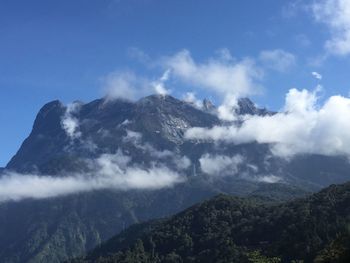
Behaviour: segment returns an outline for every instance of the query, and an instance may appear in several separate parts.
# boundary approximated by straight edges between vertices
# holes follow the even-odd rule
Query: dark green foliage
[[[190,208],[163,222],[142,225],[136,232],[135,227],[110,240],[83,259],[76,262],[135,262],[136,258],[140,262],[255,262],[263,263],[294,262],[350,262],[350,236],[349,232],[350,220],[350,183],[342,185],[333,186],[309,197],[281,204],[267,205],[250,198],[240,198],[220,195],[211,200]],[[132,244],[122,247],[126,236],[129,241],[134,240]]]
[[[20,202],[12,202],[0,204],[0,262],[9,263],[24,262],[47,263],[57,263],[72,257],[82,255],[132,224],[155,218],[159,218],[171,215],[207,198],[212,197],[220,193],[220,183],[206,183],[195,178],[173,188],[154,191],[99,191],[42,200],[24,200]],[[227,186],[231,186],[230,193],[248,194],[255,190],[254,197],[270,202],[280,199],[278,193],[286,193],[286,186],[275,185],[274,194],[270,195],[272,191],[258,190],[267,188],[264,184],[256,184],[237,180],[231,184],[226,183]],[[305,192],[301,191],[294,196],[305,195]],[[130,244],[136,240],[131,240],[122,244]],[[291,194],[286,198],[292,198]]]
[[[333,241],[316,257],[315,262],[315,263],[324,262],[350,262],[350,234],[349,232],[342,235],[341,235]]]

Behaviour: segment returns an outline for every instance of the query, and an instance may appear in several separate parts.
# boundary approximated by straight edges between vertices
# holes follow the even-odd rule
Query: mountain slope
[[[59,162],[60,160],[67,161],[63,157],[76,158],[92,158],[104,153],[114,152],[123,145],[122,138],[127,135],[128,130],[142,133],[144,141],[150,142],[155,147],[160,150],[168,149],[172,150],[183,141],[182,135],[185,129],[192,127],[209,127],[220,122],[218,118],[211,114],[196,108],[189,104],[169,96],[162,96],[154,95],[140,99],[137,103],[120,100],[108,101],[101,99],[86,104],[76,104],[70,109],[58,101],[54,101],[47,104],[40,110],[34,124],[32,132],[24,142],[19,150],[5,168],[22,172],[40,171],[57,174],[64,169],[53,171],[46,167],[52,166],[54,161]],[[62,122],[67,116],[67,111],[70,119],[75,119],[79,124],[79,138],[70,138],[63,127]]]
[[[134,226],[108,241],[88,255],[85,259],[73,261],[77,262],[280,262],[290,262],[294,260],[304,260],[304,262],[348,262],[350,255],[349,239],[350,235],[350,183],[342,185],[332,186],[320,192],[309,197],[277,205],[266,205],[254,199],[245,199],[221,195],[210,200],[190,208],[174,216],[167,220]],[[258,257],[261,261],[255,261]]]

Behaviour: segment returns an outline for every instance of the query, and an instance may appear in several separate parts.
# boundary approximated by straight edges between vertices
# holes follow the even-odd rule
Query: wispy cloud
[[[184,101],[193,105],[197,108],[202,109],[203,107],[203,102],[201,100],[197,99],[196,94],[195,92],[186,92],[183,96],[183,98],[182,98]]]
[[[326,51],[330,54],[342,56],[349,55],[350,53],[350,2],[347,0],[322,0],[318,1],[315,1],[311,7],[315,20],[326,25],[330,32],[330,39],[326,41],[325,45]]]
[[[218,155],[204,154],[199,160],[201,170],[208,175],[217,177],[220,176],[224,176],[228,174],[230,175],[234,175],[238,173],[239,167],[244,161],[244,160],[243,156],[239,155],[235,155],[231,157],[223,155]]]
[[[127,51],[127,55],[131,58],[147,66],[148,66],[153,63],[152,62],[151,58],[149,55],[139,48],[135,47],[129,47]]]
[[[132,144],[137,148],[143,152],[151,156],[153,161],[157,161],[164,162],[166,161],[174,165],[177,171],[180,171],[188,169],[191,164],[191,160],[186,156],[181,156],[178,154],[168,150],[159,150],[154,147],[150,143],[142,141],[142,137],[143,137],[141,133],[128,130],[127,129],[127,134],[123,139],[124,142],[128,142]]]
[[[319,73],[315,71],[311,73],[313,77],[317,79],[318,80],[322,80],[323,76]]]
[[[269,175],[263,175],[265,176],[260,176],[255,178],[256,180],[260,182],[272,184],[277,183],[282,181],[282,178],[278,177],[279,176]]]
[[[102,79],[103,84],[103,88],[106,94],[106,100],[112,100],[120,98],[121,99],[131,100],[132,101],[149,94],[152,93],[152,88],[150,80],[144,77],[137,75],[131,71],[116,71],[109,74]]]
[[[109,74],[102,79],[102,83],[103,89],[106,94],[105,99],[109,101],[117,99],[123,99],[131,101],[134,101],[140,98],[154,93],[162,95],[167,95],[171,93],[170,89],[166,88],[166,83],[170,77],[170,70],[166,70],[159,78],[155,80],[135,73],[132,71],[116,71]]]
[[[296,65],[296,57],[292,54],[286,51],[280,49],[277,49],[273,50],[266,50],[261,52],[259,58],[263,64],[264,67],[267,68],[282,72],[285,72],[292,68],[292,67]]]
[[[171,93],[171,90],[167,89],[165,86],[165,84],[169,79],[171,71],[170,70],[166,70],[163,74],[158,80],[153,82],[152,84],[154,88],[154,90],[157,94],[162,95],[167,95]]]
[[[72,139],[77,139],[81,137],[81,133],[79,129],[79,120],[73,115],[80,110],[80,103],[71,103],[66,107],[66,111],[64,115],[61,120],[61,125],[62,127],[65,131],[68,136]]]

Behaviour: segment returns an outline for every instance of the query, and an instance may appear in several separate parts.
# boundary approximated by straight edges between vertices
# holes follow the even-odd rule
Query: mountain
[[[293,184],[306,185],[314,190],[319,189],[333,183],[341,183],[347,181],[350,165],[347,158],[312,155],[301,155],[287,161],[272,155],[268,145],[253,143],[239,145],[229,144],[218,146],[216,143],[186,140],[184,136],[185,131],[192,127],[204,127],[208,128],[218,125],[224,125],[212,112],[215,107],[208,100],[204,100],[202,110],[188,103],[174,98],[170,96],[152,95],[135,102],[131,102],[119,99],[110,101],[105,99],[96,100],[86,104],[77,101],[72,107],[64,106],[60,101],[54,101],[47,104],[40,110],[35,120],[31,134],[23,143],[16,154],[7,165],[5,169],[22,173],[35,173],[55,175],[60,175],[64,172],[69,172],[81,171],[86,165],[84,161],[98,157],[106,153],[113,154],[120,150],[129,154],[133,163],[151,164],[155,157],[150,151],[150,147],[158,153],[169,151],[175,153],[180,157],[187,156],[192,164],[191,169],[185,171],[188,176],[201,171],[199,160],[204,154],[221,155],[227,156],[240,155],[244,156],[246,162],[254,166],[245,167],[245,174],[254,172],[258,167],[258,174],[278,176],[285,181]],[[259,109],[248,98],[239,99],[236,111],[242,115],[270,115],[275,113],[264,109]],[[62,125],[65,118],[76,122],[75,134],[69,134]],[[127,139],[131,132],[136,136],[140,136],[140,141],[136,143],[135,138]],[[210,107],[210,112],[205,108]],[[167,160],[168,166],[171,160]]]
[[[243,98],[238,100],[238,106],[236,110],[236,113],[242,115],[248,114],[251,115],[261,115],[259,116],[272,115],[276,113],[263,108],[259,108],[248,98]]]
[[[79,121],[79,131],[81,137],[72,141],[62,126],[62,121],[66,116],[68,108],[58,101],[54,101],[47,104],[41,109],[34,123],[32,132],[5,168],[22,172],[38,171],[44,173],[51,173],[58,174],[63,168],[67,170],[67,162],[73,160],[77,163],[77,158],[92,158],[104,153],[114,152],[124,144],[123,137],[127,135],[128,130],[142,133],[143,140],[152,143],[152,145],[160,150],[168,149],[173,150],[183,143],[183,134],[186,129],[192,127],[209,127],[219,123],[219,119],[214,115],[198,109],[189,104],[169,96],[152,95],[141,99],[135,103],[122,100],[107,101],[103,99],[97,100],[90,103],[76,106],[76,111],[72,111],[70,117]],[[56,167],[63,162],[64,167],[55,171],[49,170],[54,162]],[[74,163],[71,164],[74,169]]]
[[[334,183],[341,183],[348,180],[349,163],[346,158],[311,155],[298,156],[288,161],[272,155],[269,145],[253,143],[239,145],[187,140],[183,135],[189,127],[212,127],[216,125],[228,125],[215,116],[215,105],[205,100],[202,108],[169,96],[152,95],[133,102],[122,100],[99,99],[88,103],[76,102],[67,106],[58,101],[51,102],[42,107],[35,120],[31,133],[5,168],[4,174],[10,175],[14,173],[24,179],[33,176],[51,178],[70,178],[71,174],[92,178],[101,177],[106,172],[118,172],[124,169],[123,164],[142,171],[143,179],[152,186],[153,181],[158,184],[159,178],[150,179],[146,178],[154,168],[170,171],[182,179],[162,187],[139,189],[126,186],[115,189],[98,189],[66,195],[53,196],[43,199],[28,199],[0,203],[0,254],[1,262],[9,263],[24,262],[61,262],[71,257],[83,254],[132,224],[172,215],[194,204],[219,194],[258,197],[268,203],[278,202],[300,197]],[[241,115],[250,114],[268,115],[274,113],[256,107],[249,99],[242,99],[237,110]],[[216,160],[227,165],[222,169],[217,169],[217,165],[207,166]],[[131,174],[123,173],[124,177]],[[207,164],[206,172],[203,166]]]
[[[242,198],[220,195],[210,200],[194,206],[166,220],[154,221],[133,226],[104,243],[83,259],[72,260],[73,263],[110,262],[208,262],[350,262],[350,205],[350,183],[342,185],[334,185],[318,193],[305,198],[280,204],[267,205],[256,199],[248,198]]]

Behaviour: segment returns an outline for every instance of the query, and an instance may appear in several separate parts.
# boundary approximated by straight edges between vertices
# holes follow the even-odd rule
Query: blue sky
[[[4,166],[19,147],[22,141],[28,136],[37,113],[43,104],[55,99],[68,103],[76,100],[89,101],[104,96],[105,80],[112,72],[132,71],[137,76],[143,76],[155,80],[164,73],[164,67],[152,62],[161,60],[165,57],[172,57],[185,48],[196,63],[205,63],[218,56],[220,50],[227,50],[239,61],[248,57],[257,62],[264,72],[259,82],[262,92],[258,95],[253,96],[254,101],[263,106],[279,109],[283,106],[285,94],[292,87],[313,90],[317,84],[322,84],[323,88],[322,96],[326,97],[337,94],[347,96],[350,90],[348,80],[349,58],[347,49],[336,52],[327,45],[330,40],[339,38],[339,34],[349,34],[340,25],[337,29],[328,22],[331,15],[309,11],[314,1],[242,0],[233,1],[229,0],[212,1],[184,0],[173,1],[167,0],[66,0],[57,1],[49,0],[20,1],[16,0],[2,0],[0,6],[0,121],[1,125],[0,142],[0,166]],[[283,70],[272,69],[268,63],[263,63],[262,51],[282,50],[293,56],[294,60]],[[186,90],[193,91],[191,86],[194,82],[173,80],[168,85],[174,95],[180,97]],[[208,89],[204,92],[198,92],[200,98],[206,96],[216,98],[215,93]],[[314,70],[323,75],[322,82],[311,75]],[[325,2],[342,2],[342,0],[321,0]],[[315,63],[319,57],[325,58]]]

